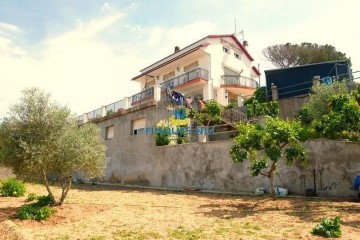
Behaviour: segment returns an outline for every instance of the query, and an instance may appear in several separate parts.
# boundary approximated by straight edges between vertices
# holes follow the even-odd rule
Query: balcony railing
[[[165,88],[168,87],[171,89],[172,89],[180,85],[191,81],[195,79],[200,78],[206,80],[208,80],[209,76],[209,72],[205,69],[200,68],[196,68],[196,69],[190,71],[186,73],[171,79],[166,81],[160,84]]]
[[[125,101],[123,98],[122,100],[115,102],[105,106],[106,111],[107,113],[112,112],[114,113],[119,111],[120,110],[124,110],[125,108]]]
[[[100,117],[102,116],[102,112],[101,108],[99,108],[97,109],[87,113],[87,119],[89,120]]]
[[[234,75],[224,75],[220,78],[222,78],[222,84],[225,85],[235,85],[243,87],[256,88],[259,86],[259,83],[255,80],[254,79],[242,76]]]
[[[129,106],[133,106],[141,103],[146,101],[153,100],[154,98],[154,88],[152,87],[134,95],[129,98]]]

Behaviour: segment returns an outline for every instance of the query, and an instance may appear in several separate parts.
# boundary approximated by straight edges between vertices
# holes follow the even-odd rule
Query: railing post
[[[129,102],[129,98],[131,97],[124,97],[124,109],[127,109],[131,107]]]
[[[316,86],[320,84],[320,76],[314,76],[312,82],[313,82],[313,86]]]
[[[87,113],[83,113],[85,114],[82,116],[84,116],[83,123],[89,122],[88,121]]]
[[[243,105],[244,98],[242,93],[241,95],[238,96],[238,107],[242,107]]]
[[[161,101],[161,86],[157,85],[155,85],[154,88],[153,93],[155,102],[157,102]]]
[[[105,106],[101,106],[101,116],[103,117],[107,115],[106,107]]]
[[[278,90],[276,84],[275,86],[273,82],[271,85],[272,95],[272,100],[274,101],[278,100]]]

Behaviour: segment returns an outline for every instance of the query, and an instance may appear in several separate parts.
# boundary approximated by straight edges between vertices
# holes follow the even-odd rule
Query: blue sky
[[[11,104],[15,103],[24,87],[37,86],[51,92],[54,98],[62,104],[67,104],[75,113],[80,114],[129,96],[139,91],[138,86],[129,80],[138,74],[139,70],[171,53],[175,45],[183,47],[207,35],[234,32],[234,19],[237,18],[237,31],[244,30],[245,38],[249,43],[250,54],[255,58],[255,64],[260,63],[261,71],[273,68],[270,63],[265,61],[261,53],[262,49],[271,44],[286,43],[314,42],[320,44],[331,44],[352,58],[353,70],[360,70],[360,30],[356,23],[360,20],[357,14],[360,4],[355,0],[332,1],[314,0],[295,1],[291,0],[236,0],[149,1],[145,0],[137,1],[127,0],[109,1],[55,0],[51,1],[41,0],[24,1],[20,0],[0,0],[0,82],[2,87],[0,97],[0,117],[5,114]]]

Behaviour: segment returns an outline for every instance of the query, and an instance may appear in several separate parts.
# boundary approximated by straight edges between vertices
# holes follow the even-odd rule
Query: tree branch
[[[56,201],[54,196],[49,186],[49,185],[46,174],[44,170],[42,170],[43,178],[45,182],[45,185],[49,195],[53,202],[53,204],[56,204]]]

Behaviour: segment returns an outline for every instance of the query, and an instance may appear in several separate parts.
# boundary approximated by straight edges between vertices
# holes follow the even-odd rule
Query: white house
[[[135,76],[132,80],[136,81],[141,83],[141,93],[134,95],[130,101],[132,106],[151,100],[161,100],[161,92],[167,86],[179,92],[188,95],[201,97],[204,101],[214,99],[222,105],[227,105],[231,100],[241,104],[243,97],[251,96],[259,84],[260,71],[252,65],[253,59],[245,47],[237,38],[233,33],[228,35],[210,35],[199,40],[181,49],[176,46],[174,53],[152,64],[141,70],[139,75]]]
[[[213,99],[224,106],[231,102],[235,102],[238,106],[242,106],[243,99],[252,95],[255,90],[259,85],[260,72],[253,64],[254,60],[245,47],[237,38],[234,34],[226,35],[209,35],[183,48],[175,47],[174,53],[140,70],[140,74],[132,78],[132,80],[141,83],[141,87],[140,92],[131,96],[84,114],[78,117],[79,124],[95,118],[106,116],[109,111],[114,112],[120,112],[124,110],[150,102],[157,102],[162,100],[167,87],[185,95],[204,100],[204,101]]]

